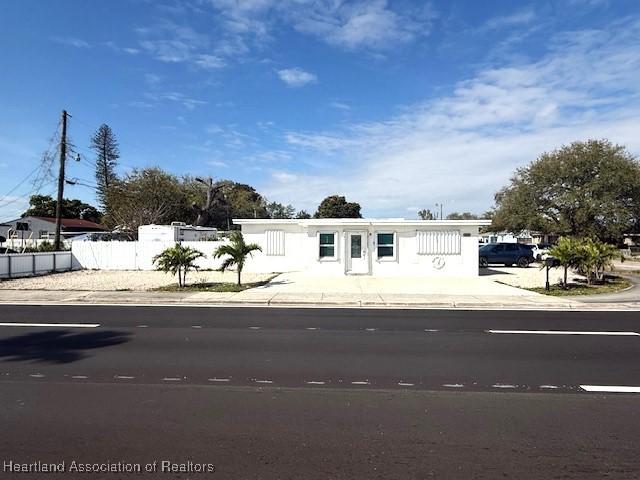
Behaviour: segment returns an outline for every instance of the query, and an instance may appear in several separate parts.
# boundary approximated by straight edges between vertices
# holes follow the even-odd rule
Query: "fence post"
[[[36,258],[35,253],[32,253],[32,273],[35,277],[36,273]]]
[[[52,253],[53,257],[53,272],[55,273],[57,269],[56,268],[56,253],[54,252]]]
[[[12,257],[10,253],[8,256],[7,254],[8,264],[8,278],[12,278]]]

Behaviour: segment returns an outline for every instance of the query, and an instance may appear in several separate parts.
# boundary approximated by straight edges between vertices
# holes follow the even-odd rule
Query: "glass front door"
[[[348,232],[347,250],[347,273],[358,274],[369,274],[369,267],[367,243],[367,236],[366,232]]]

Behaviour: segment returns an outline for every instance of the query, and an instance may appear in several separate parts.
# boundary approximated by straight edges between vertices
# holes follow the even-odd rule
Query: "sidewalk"
[[[196,292],[183,292],[77,291],[26,290],[0,290],[0,304],[13,304],[52,305],[61,304],[98,305],[102,304],[199,306],[325,307],[396,308],[444,309],[527,310],[621,310],[640,311],[640,303],[622,303],[614,304],[596,303],[584,304],[574,300],[541,295],[525,296],[389,294],[345,293],[284,293],[254,289],[236,293]]]

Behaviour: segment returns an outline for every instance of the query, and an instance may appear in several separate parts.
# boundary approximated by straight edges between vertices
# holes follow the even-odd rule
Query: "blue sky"
[[[57,128],[61,109],[70,111],[69,134],[83,161],[68,163],[68,177],[91,183],[89,137],[102,122],[111,125],[120,142],[122,175],[132,168],[158,165],[176,174],[200,174],[252,184],[269,199],[313,211],[323,196],[339,193],[362,204],[365,215],[415,218],[417,210],[445,204],[445,212],[466,210],[480,213],[491,207],[495,191],[508,182],[511,173],[546,151],[578,139],[605,138],[626,145],[633,154],[640,154],[640,4],[635,0],[576,0],[531,2],[456,0],[439,1],[241,0],[145,1],[25,0],[3,3],[0,42],[0,219],[10,219],[25,210],[29,193],[54,193],[53,177],[32,175]],[[67,187],[65,196],[94,201],[92,189],[81,186]]]

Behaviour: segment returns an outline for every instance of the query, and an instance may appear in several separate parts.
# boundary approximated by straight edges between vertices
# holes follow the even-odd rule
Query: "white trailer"
[[[176,242],[187,241],[213,241],[217,239],[217,229],[212,227],[206,227],[187,225],[182,222],[172,222],[172,225],[143,225],[138,228],[138,241],[172,241]]]

